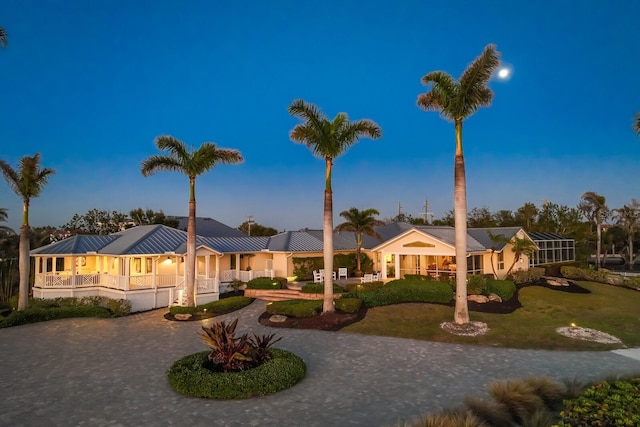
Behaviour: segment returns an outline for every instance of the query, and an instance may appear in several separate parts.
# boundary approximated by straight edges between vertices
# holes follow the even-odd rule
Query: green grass
[[[413,303],[371,308],[364,319],[343,329],[348,332],[445,342],[528,349],[573,350],[606,350],[620,348],[620,345],[610,345],[567,338],[556,333],[555,328],[575,323],[579,326],[595,329],[616,336],[628,347],[640,346],[640,316],[637,311],[640,306],[640,292],[592,282],[581,282],[580,286],[590,290],[591,294],[573,294],[535,286],[524,288],[519,291],[519,299],[523,307],[510,314],[469,313],[471,320],[487,323],[490,329],[487,334],[477,337],[461,337],[444,332],[439,326],[441,322],[453,321],[453,308],[444,305]]]

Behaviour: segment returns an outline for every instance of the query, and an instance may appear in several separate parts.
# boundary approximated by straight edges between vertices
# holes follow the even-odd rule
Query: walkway
[[[640,373],[640,361],[614,352],[566,352],[532,351],[467,346],[331,332],[264,328],[256,322],[265,302],[257,301],[239,312],[226,316],[230,319],[241,316],[239,330],[274,333],[285,338],[276,345],[304,358],[308,368],[307,378],[293,388],[262,398],[232,401],[214,401],[184,397],[170,390],[165,374],[172,362],[185,355],[206,349],[195,334],[203,322],[170,322],[163,318],[164,309],[116,319],[67,319],[0,330],[0,426],[9,426],[379,426],[397,426],[402,421],[439,408],[457,405],[466,394],[484,394],[486,385],[493,380],[535,375],[549,375],[558,379],[574,377],[596,379],[612,373]]]

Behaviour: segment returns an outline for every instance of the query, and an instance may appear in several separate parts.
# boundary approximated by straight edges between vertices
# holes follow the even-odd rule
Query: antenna
[[[402,206],[400,202],[398,202],[398,217],[400,217],[402,213],[401,211],[402,207]]]
[[[433,221],[434,216],[433,213],[428,210],[428,199],[425,199],[424,210],[423,212],[418,215],[421,217],[422,217],[427,225],[429,224],[429,217],[431,217],[431,221]]]
[[[251,224],[255,223],[253,220],[253,215],[249,215],[245,218],[247,218],[248,234],[248,236],[251,236]]]

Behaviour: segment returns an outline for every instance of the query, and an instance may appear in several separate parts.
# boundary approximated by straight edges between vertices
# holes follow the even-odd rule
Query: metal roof
[[[247,236],[242,237],[200,237],[199,240],[206,246],[223,253],[256,252],[266,249],[270,237],[258,236],[251,237]]]
[[[246,234],[239,230],[240,229],[233,228],[214,219],[206,217],[196,217],[196,232],[198,236],[207,237],[247,237]],[[177,228],[181,230],[186,230],[188,225],[188,217],[174,216],[173,218],[178,220],[179,224]]]
[[[497,236],[502,236],[508,240],[510,240],[523,228],[519,227],[495,227],[491,228],[470,228],[467,230],[468,234],[472,236],[486,249],[491,249],[495,244],[495,250],[499,252],[506,246],[506,242],[498,242],[496,243],[492,242],[490,235]]]
[[[57,242],[52,243],[35,249],[29,252],[32,254],[46,254],[57,255],[78,254],[92,252],[96,252],[116,239],[118,237],[111,235],[76,235]]]
[[[532,240],[537,241],[555,241],[568,240],[573,241],[574,239],[569,238],[561,236],[555,233],[545,232],[529,232],[528,234]]]

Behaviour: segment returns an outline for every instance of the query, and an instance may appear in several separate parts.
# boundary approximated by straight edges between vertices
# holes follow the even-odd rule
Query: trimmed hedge
[[[280,349],[272,348],[270,351],[272,359],[255,368],[241,372],[213,373],[204,367],[209,351],[205,351],[189,355],[178,360],[174,363],[167,373],[170,385],[176,391],[187,396],[220,399],[237,399],[261,396],[274,393],[291,387],[303,379],[306,374],[306,366],[303,360],[295,354]]]
[[[503,280],[488,279],[486,285],[486,290],[487,294],[493,293],[497,295],[504,301],[509,301],[514,295],[516,291],[516,287],[513,281]]]
[[[335,300],[335,309],[344,313],[354,313],[358,311],[362,305],[362,300],[355,298],[340,298]]]
[[[514,271],[511,275],[515,284],[534,283],[542,279],[545,274],[545,269],[538,267],[534,267],[527,270],[522,270]]]
[[[267,313],[272,315],[276,314],[285,315],[291,317],[313,317],[322,312],[323,302],[322,300],[285,300],[283,301],[276,301],[268,303],[266,307]]]
[[[350,283],[345,285],[346,291],[350,293],[361,291],[374,291],[384,286],[384,281],[372,281],[374,282],[358,283]]]
[[[433,281],[413,280],[401,279],[392,281],[380,288],[374,291],[360,291],[353,293],[343,294],[343,298],[358,298],[363,300],[363,304],[368,308],[401,303],[419,302],[434,303],[446,303],[450,302],[454,294],[449,284],[440,282]]]
[[[303,293],[324,294],[324,283],[308,283],[301,288],[301,292]],[[340,293],[344,292],[344,288],[339,285],[333,284],[333,293]]]
[[[108,318],[113,316],[107,308],[92,306],[67,306],[65,307],[52,307],[46,308],[40,307],[36,307],[21,311],[14,311],[6,317],[0,320],[0,328],[16,326],[26,324],[46,321],[65,318],[94,317],[101,318]]]
[[[248,290],[249,289],[273,290],[281,289],[282,285],[280,280],[276,278],[272,279],[267,277],[258,277],[260,278],[255,278],[249,281],[246,286]]]
[[[254,299],[242,296],[236,296],[234,297],[225,298],[205,304],[193,307],[177,306],[173,306],[169,308],[170,314],[194,314],[206,311],[211,314],[216,315],[227,313],[240,309],[250,304]]]
[[[467,275],[467,295],[481,295],[486,292],[486,288],[487,280],[484,276],[480,275]]]

